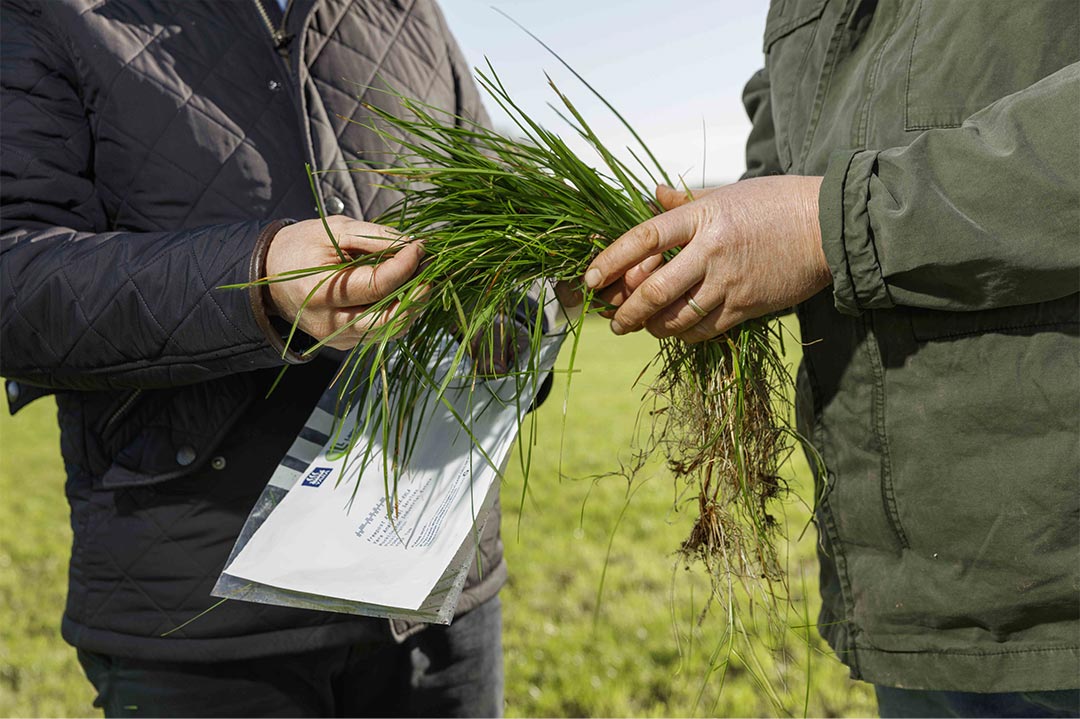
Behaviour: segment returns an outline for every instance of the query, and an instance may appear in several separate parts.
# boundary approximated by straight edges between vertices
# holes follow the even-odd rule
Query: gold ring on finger
[[[699,305],[692,297],[686,296],[686,301],[690,308],[701,318],[705,318],[709,313]]]

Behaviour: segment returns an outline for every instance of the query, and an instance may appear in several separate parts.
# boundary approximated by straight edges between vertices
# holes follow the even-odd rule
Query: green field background
[[[869,686],[852,680],[810,627],[818,607],[814,529],[807,526],[811,481],[801,455],[783,470],[793,490],[786,513],[790,601],[784,617],[787,630],[752,636],[725,667],[727,622],[720,605],[705,606],[710,587],[700,567],[686,568],[675,555],[693,520],[685,496],[658,462],[631,483],[617,472],[631,457],[630,445],[644,389],[633,384],[657,348],[655,340],[642,333],[617,339],[597,320],[588,321],[581,341],[568,393],[568,373],[559,373],[552,396],[536,414],[537,428],[527,492],[518,466],[513,461],[503,488],[503,532],[511,578],[503,593],[507,716],[873,716],[876,710]],[[0,716],[95,716],[92,691],[71,649],[59,636],[71,539],[52,400],[41,400],[14,418],[0,416],[0,593],[6,613],[0,627]],[[798,361],[798,347],[795,341],[785,343],[792,366]],[[559,366],[565,371],[571,353],[564,349]]]

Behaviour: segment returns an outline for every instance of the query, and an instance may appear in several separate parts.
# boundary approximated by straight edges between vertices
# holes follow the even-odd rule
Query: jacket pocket
[[[106,448],[117,442],[117,436],[123,437],[122,429],[131,424],[124,421],[133,413],[144,396],[144,389],[131,389],[119,395],[103,415],[95,430]],[[124,441],[121,437],[120,442]]]
[[[959,3],[954,0],[920,0],[909,56],[905,105],[905,130],[912,131],[960,126],[968,117],[1006,95],[1022,90],[1077,59],[1080,18],[1074,0],[1048,0],[1037,2],[1017,2],[1013,0],[981,0],[977,3]]]
[[[1012,646],[1056,646],[1054,623],[1075,622],[1078,495],[1076,491],[1080,356],[1075,319],[1069,324],[1058,312],[1075,317],[1076,295],[1063,302],[977,313],[918,313],[922,336],[936,339],[904,348],[896,338],[886,372],[886,426],[895,512],[908,541],[906,551],[888,557],[886,553],[863,554],[859,624],[865,633],[859,640],[886,651],[970,650],[1005,651]],[[1046,321],[1051,329],[1033,329]]]
[[[254,399],[253,381],[241,374],[203,383],[165,390],[144,391],[129,395],[103,422],[100,437],[103,448],[112,463],[97,482],[102,489],[116,489],[153,485],[187,476],[204,466],[212,453]]]
[[[950,339],[987,333],[1022,333],[1036,330],[1071,329],[1074,334],[1080,326],[1080,296],[1073,295],[1057,300],[1038,304],[999,308],[974,312],[952,312],[912,308],[908,310],[912,333],[916,341],[921,342]]]
[[[802,145],[802,139],[810,123],[810,114],[817,83],[806,79],[809,73],[816,79],[815,67],[820,68],[820,60],[815,62],[814,47],[821,48],[825,43],[816,43],[820,21],[828,0],[776,0],[771,6],[767,17],[763,48],[771,87],[770,97],[779,159],[784,170],[790,170]]]
[[[767,53],[772,45],[781,38],[810,23],[820,19],[828,0],[778,0],[772,3],[767,16],[763,50]]]

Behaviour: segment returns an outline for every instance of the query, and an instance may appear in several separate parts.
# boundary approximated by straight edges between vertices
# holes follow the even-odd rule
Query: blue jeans
[[[206,664],[133,660],[79,651],[79,660],[98,693],[95,703],[107,716],[268,717],[403,716],[500,717],[503,710],[503,670],[501,636],[501,606],[498,595],[446,626],[432,625],[398,644],[390,638],[379,644],[331,648],[299,654]]]
[[[1080,690],[1001,693],[978,693],[947,691],[931,691],[900,689],[875,685],[880,717],[1015,717],[1019,718],[1038,717],[1080,717]]]

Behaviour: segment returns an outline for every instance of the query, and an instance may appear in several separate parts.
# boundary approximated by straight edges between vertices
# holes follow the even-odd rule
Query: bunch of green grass
[[[354,167],[354,171],[372,173],[400,193],[400,199],[376,221],[424,242],[425,258],[415,276],[356,320],[383,315],[391,319],[350,352],[339,383],[339,417],[359,406],[363,425],[377,429],[387,448],[387,494],[393,497],[400,468],[405,466],[424,418],[414,415],[420,397],[430,390],[443,397],[453,377],[466,367],[475,386],[485,379],[483,362],[469,362],[470,354],[497,355],[508,341],[498,317],[511,317],[524,306],[536,307],[528,340],[513,372],[521,404],[528,405],[535,390],[544,294],[530,305],[525,298],[554,280],[577,282],[597,252],[660,210],[650,197],[657,183],[674,184],[631,126],[605,101],[639,144],[631,165],[611,153],[572,102],[550,81],[564,121],[598,153],[604,167],[597,169],[580,159],[558,135],[542,127],[516,104],[490,65],[476,77],[488,96],[511,117],[520,136],[512,138],[386,89],[393,111],[365,104],[388,148],[385,162]],[[697,522],[680,549],[685,557],[703,562],[730,613],[738,584],[742,595],[766,599],[782,595],[783,574],[776,547],[778,527],[771,508],[783,493],[777,469],[791,448],[793,434],[786,424],[789,375],[783,361],[778,321],[760,318],[710,342],[690,345],[676,339],[663,339],[653,365],[657,379],[648,390],[645,441],[637,456],[662,448],[681,488],[680,498],[696,506]],[[340,263],[269,278],[265,282],[287,281],[299,275],[321,274],[325,283],[338,271],[380,261],[381,255],[350,258],[339,250]],[[519,442],[526,479],[533,436]],[[431,369],[448,361],[453,369],[444,381],[436,382]],[[573,356],[583,316],[568,323]],[[587,291],[586,312],[606,308]],[[310,349],[309,353],[336,337],[337,332]],[[448,336],[473,342],[446,343]]]

